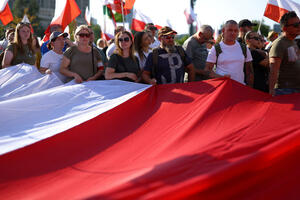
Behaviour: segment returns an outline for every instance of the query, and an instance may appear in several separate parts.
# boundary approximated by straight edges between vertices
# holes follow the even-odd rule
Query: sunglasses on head
[[[90,33],[82,33],[78,34],[78,35],[83,38],[84,37],[89,38],[90,37]]]
[[[124,37],[126,38],[119,38],[118,41],[120,42],[124,42],[122,41],[126,42],[129,42],[130,40],[130,38],[128,37]]]
[[[167,35],[163,36],[165,39],[174,39],[175,37],[175,35]]]
[[[288,26],[292,26],[296,28],[299,27],[300,23],[300,22],[295,23],[286,25],[288,28]]]

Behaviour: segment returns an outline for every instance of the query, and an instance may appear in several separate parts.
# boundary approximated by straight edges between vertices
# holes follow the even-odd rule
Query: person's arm
[[[104,70],[98,70],[96,74],[93,76],[88,78],[87,81],[96,80],[103,74]]]
[[[75,79],[76,83],[82,83],[83,81],[83,80],[77,73],[73,72],[71,72],[68,68],[68,67],[70,63],[70,59],[69,59],[66,57],[64,55],[60,66],[60,73],[68,77],[73,77]]]
[[[157,84],[157,80],[155,78],[151,78],[151,72],[147,71],[144,70],[142,73],[142,79],[147,83],[152,85],[156,85]]]
[[[191,82],[195,80],[195,69],[193,64],[192,63],[190,64],[185,67],[186,72],[187,70],[188,76],[188,82]]]
[[[269,95],[270,93],[273,97],[275,94],[275,84],[277,83],[280,66],[282,60],[280,58],[272,57],[268,60],[270,61],[270,65],[269,82]]]
[[[11,50],[6,49],[4,55],[2,62],[2,68],[5,68],[11,66],[11,63],[13,59],[13,52],[9,51]]]
[[[206,62],[206,65],[204,71],[205,71],[205,75],[210,78],[218,78],[223,76],[217,74],[213,71],[214,63],[208,62]]]
[[[109,80],[117,78],[117,79],[120,78],[126,78],[126,77],[133,80],[134,81],[135,81],[139,78],[137,78],[136,74],[130,72],[126,72],[116,73],[114,68],[108,67],[107,67],[105,71],[105,79]]]
[[[246,84],[251,87],[253,87],[254,80],[254,76],[252,62],[250,61],[251,62],[246,62],[245,65],[246,81]]]
[[[64,40],[69,47],[75,46],[75,45],[69,38],[65,38],[65,40]]]

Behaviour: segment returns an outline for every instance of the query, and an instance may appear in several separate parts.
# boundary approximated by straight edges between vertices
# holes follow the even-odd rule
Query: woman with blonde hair
[[[21,22],[17,24],[15,31],[15,35],[13,43],[10,44],[7,48],[4,55],[2,63],[3,68],[22,63],[26,63],[31,65],[35,65],[36,58],[35,57],[35,53],[33,49],[32,40],[32,36],[30,24]]]
[[[106,69],[105,74],[105,78],[108,79],[118,79],[127,81],[138,82],[140,81],[140,69],[139,64],[134,52],[133,42],[133,38],[130,32],[126,31],[122,31],[117,34],[115,38],[115,42],[116,48],[113,55],[110,58],[108,62],[108,66]]]
[[[83,81],[87,81],[96,80],[102,75],[103,71],[98,69],[98,65],[100,64],[102,65],[101,55],[95,48],[90,45],[90,40],[91,34],[88,26],[84,25],[80,25],[80,26],[76,28],[74,36],[75,37],[76,45],[69,48],[64,52],[62,62],[60,68],[60,73],[66,76],[70,81],[73,77],[77,83],[82,83]]]

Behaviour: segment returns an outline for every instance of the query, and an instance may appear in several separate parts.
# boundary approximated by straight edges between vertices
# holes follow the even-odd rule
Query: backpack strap
[[[247,46],[243,43],[239,42],[240,45],[244,56],[246,60],[247,56]]]
[[[156,77],[155,76],[157,72],[158,60],[158,48],[154,48],[152,51],[153,66],[152,67],[152,77]]]
[[[216,68],[217,66],[218,59],[219,55],[223,52],[222,51],[221,47],[219,43],[217,43],[214,45],[216,52]]]

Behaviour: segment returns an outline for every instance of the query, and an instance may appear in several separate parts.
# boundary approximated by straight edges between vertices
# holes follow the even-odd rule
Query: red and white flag
[[[63,31],[77,16],[79,16],[81,12],[75,0],[56,0],[55,5],[55,11],[54,16],[50,24],[45,32],[45,36],[43,40],[46,41],[49,39],[50,33],[50,26],[54,24],[62,25],[61,26]]]
[[[85,19],[88,25],[90,26],[91,24],[91,14],[87,5],[85,12]]]
[[[13,20],[13,16],[10,9],[8,4],[8,0],[2,0],[0,3],[0,19],[3,25],[7,25],[9,23]]]
[[[268,2],[265,11],[264,16],[269,18],[277,22],[281,22],[280,21],[281,16],[290,11],[295,11],[300,18],[300,4],[297,3],[291,0],[268,0]]]
[[[161,28],[163,26],[168,26],[172,28],[180,34],[189,32],[189,26],[187,22],[186,17],[185,11],[187,7],[186,5],[191,1],[187,0],[176,1],[176,3],[172,0],[154,0],[150,1],[136,0],[134,6],[133,12],[132,29],[136,31],[142,31],[147,23],[153,23],[157,28]]]

